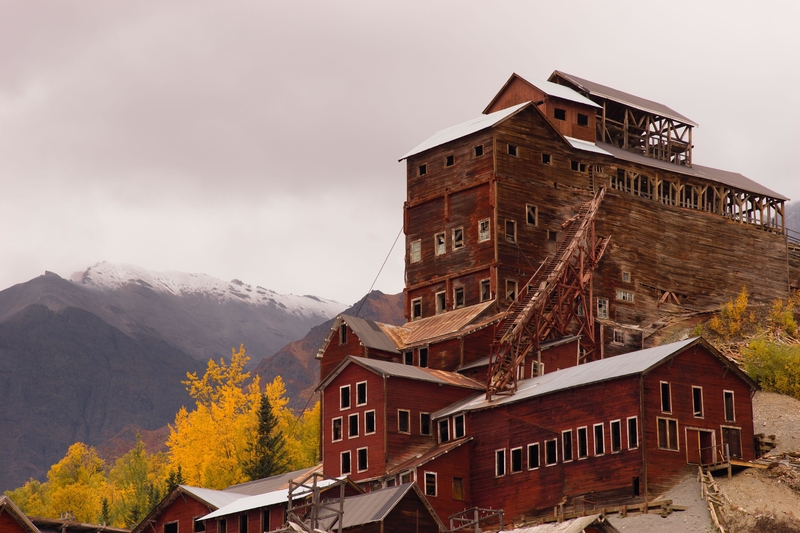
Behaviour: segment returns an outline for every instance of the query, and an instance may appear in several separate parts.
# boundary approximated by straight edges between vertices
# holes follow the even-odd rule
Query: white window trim
[[[735,394],[733,390],[723,390],[723,417],[725,420],[725,422],[736,422],[736,413]],[[731,403],[733,411],[733,419],[728,421],[727,417],[727,410],[725,402],[726,393],[730,393],[732,399]]]
[[[542,363],[536,360],[533,360],[531,366],[531,376],[536,377],[542,375],[544,375],[545,371],[545,363]]]
[[[528,466],[528,470],[538,470],[541,466],[541,449],[539,441],[534,443],[529,443],[527,446],[527,454]],[[536,447],[537,466],[531,467],[530,463],[531,451],[530,451],[532,447]]]
[[[466,423],[464,414],[460,414],[453,417],[453,440],[465,437],[466,435]],[[461,419],[462,423],[462,427],[463,433],[461,436],[457,435],[457,428],[458,426],[456,422],[457,419]]]
[[[491,240],[491,223],[490,218],[485,218],[478,221],[478,236],[479,234],[478,242],[486,242]],[[485,233],[481,231],[481,226],[485,221],[487,229]]]
[[[621,277],[622,281],[626,283],[630,283],[631,279],[631,275],[630,272],[626,271],[623,271],[621,275]]]
[[[565,463],[571,462],[575,459],[574,448],[574,433],[572,429],[562,430],[562,436],[561,440],[562,444],[562,462]],[[571,459],[566,459],[567,456],[565,452],[566,448],[566,440],[563,436],[567,433],[570,433]]]
[[[673,406],[671,396],[671,383],[666,381],[660,381],[659,384],[660,398],[660,402],[659,406],[660,408],[660,412],[666,414],[672,414],[673,410]],[[670,409],[665,411],[663,408],[664,404],[663,385],[667,385],[669,398],[669,405]]]
[[[585,460],[590,456],[589,451],[588,426],[583,426],[576,428],[576,452],[577,460]],[[586,454],[583,456],[580,455],[580,435],[582,429],[585,436],[585,440]]]
[[[421,245],[421,239],[416,239],[418,240],[411,241],[410,245],[409,258],[410,263],[416,263],[421,261],[421,252],[422,254]]]
[[[343,475],[351,474],[352,472],[352,455],[350,451],[351,450],[348,450],[340,452],[340,474]],[[345,455],[346,454],[347,454],[349,458],[349,463],[350,469],[346,473],[343,469],[343,459]]]
[[[377,419],[376,420],[375,410],[373,409],[364,412],[364,435],[371,435],[376,433]],[[373,431],[369,432],[367,430],[367,414],[372,412],[373,416]]]
[[[419,297],[411,300],[411,310],[410,308],[411,319],[414,320],[422,318],[422,299],[423,298]],[[415,305],[417,302],[419,305],[419,314],[415,314]]]
[[[348,410],[352,408],[352,400],[351,396],[350,385],[339,386],[339,395],[340,411]],[[348,406],[342,406],[343,390],[347,388]]]
[[[609,315],[609,302],[607,298],[597,298],[597,318],[604,319],[608,319]]]
[[[594,456],[597,457],[601,456],[606,455],[605,430],[604,423],[597,423],[592,425],[593,433],[592,432],[593,438],[592,440]],[[596,428],[601,428],[602,452],[600,453],[597,452],[597,437]]]
[[[506,242],[514,243],[516,244],[518,242],[517,237],[517,228],[516,221],[512,219],[506,219],[504,225],[503,230],[503,234]],[[507,231],[508,225],[510,222],[513,228],[513,234],[511,239],[509,239],[509,235]]]
[[[356,457],[357,467],[356,471],[359,473],[368,471],[369,469],[368,447],[364,447],[360,448],[357,448],[356,453]],[[359,461],[359,452],[363,449],[366,453],[366,464],[364,469],[360,468]]]
[[[348,439],[358,438],[360,434],[360,418],[359,413],[353,413],[348,415],[348,428],[347,426]],[[355,426],[356,432],[354,435],[351,435],[351,419],[355,418],[356,422]]]
[[[436,472],[424,471],[424,477],[423,475],[424,484],[423,493],[428,497],[438,497],[438,476]],[[427,488],[428,482],[427,484],[428,479],[428,475],[433,476],[434,484],[433,482],[434,488],[434,494],[427,494]]]
[[[495,465],[495,478],[504,477],[508,472],[506,456],[506,449],[505,448],[501,449],[495,449],[495,457],[494,461]],[[500,463],[499,458],[502,458],[503,469],[503,473],[501,474],[498,467]]]
[[[624,330],[615,327],[612,331],[612,339],[611,344],[620,346],[624,346],[624,341],[625,335]],[[618,336],[620,336],[622,340],[618,340]]]
[[[436,421],[436,433],[438,442],[442,443],[443,442],[449,442],[452,440],[450,430],[450,418],[442,419]],[[442,440],[442,435],[441,428],[443,423],[447,430],[447,440]]]
[[[627,449],[631,450],[639,448],[639,440],[640,442],[639,430],[638,417],[636,416],[626,418],[626,425],[627,445]],[[636,445],[631,447],[630,420],[635,420],[636,424]]]
[[[445,291],[440,291],[435,293],[436,314],[440,314],[446,312],[446,295]]]
[[[545,468],[554,466],[558,464],[558,439],[548,439],[544,441],[545,446],[544,446]],[[555,451],[555,458],[554,462],[550,463],[547,462],[547,445],[550,441],[555,443],[554,449]]]
[[[343,421],[343,417],[335,417],[331,419],[331,442],[339,442],[343,440],[344,432]],[[338,439],[334,438],[335,434],[335,422],[338,420],[340,423],[340,435]]]
[[[458,228],[453,228],[452,233],[452,250],[454,251],[465,248],[465,236],[464,232],[463,227],[456,227]],[[456,245],[458,241],[456,237],[456,233],[460,231],[461,234],[460,245]]]
[[[397,432],[401,434],[411,434],[411,421],[410,410],[402,409],[397,409]],[[400,423],[401,417],[400,413],[405,412],[407,415],[408,427],[408,431],[401,431],[400,427],[401,425]]]
[[[692,386],[692,397],[693,417],[696,418],[701,419],[705,418],[704,403],[704,395],[702,386]],[[695,390],[700,390],[700,411],[698,415],[695,408],[694,401]]]
[[[621,289],[616,289],[616,300],[621,302],[630,303],[635,303],[635,293]]]
[[[622,434],[621,419],[610,420],[609,425],[610,449],[610,454],[619,453],[624,449],[622,439]],[[613,425],[616,423],[619,427],[619,450],[614,450],[613,441],[614,434],[613,429]]]
[[[367,381],[356,382],[356,406],[362,406],[367,404],[368,398]],[[358,397],[358,393],[359,385],[360,385],[363,384],[365,393],[364,396],[364,402],[360,403],[359,404]]]
[[[523,455],[523,450],[522,446],[510,449],[509,458],[509,467],[510,465],[509,474],[512,475],[521,473],[525,470],[523,461],[524,459]],[[515,451],[519,452],[520,459],[519,464],[520,467],[518,471],[513,470],[513,455]]]

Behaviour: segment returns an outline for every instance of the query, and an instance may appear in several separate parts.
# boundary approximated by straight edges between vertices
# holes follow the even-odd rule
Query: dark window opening
[[[527,225],[534,226],[538,226],[538,210],[536,206],[528,204],[526,207],[526,219]]]
[[[702,389],[699,387],[692,387],[693,413],[695,417],[703,417],[703,412]]]
[[[577,429],[578,445],[578,459],[586,458],[588,455],[588,441],[587,428],[583,427]]]
[[[219,519],[217,522],[217,532],[220,533],[227,533],[227,520],[223,518],[224,519]],[[176,529],[175,533],[177,533],[177,522],[176,525]]]
[[[515,221],[511,220],[505,220],[505,238],[508,242],[515,243],[516,241],[516,225]]]
[[[437,483],[436,474],[427,472],[425,474],[425,495],[435,497],[437,494]]]
[[[516,448],[511,450],[511,473],[517,473],[522,472],[523,468],[522,457],[522,448]]]
[[[545,465],[550,466],[556,464],[557,460],[557,439],[553,439],[545,442]]]
[[[193,531],[196,533],[206,532],[206,527],[205,522],[197,518],[195,518],[193,522],[194,522],[193,527]]]
[[[240,514],[239,519],[239,532],[242,533],[248,533],[248,518],[246,514]]]
[[[577,124],[580,126],[588,126],[589,124],[589,119],[588,115],[583,115],[585,114],[578,113],[577,116]]]
[[[571,169],[574,171],[579,171],[579,168],[580,166],[578,161],[572,160],[571,163]]]
[[[345,386],[340,388],[340,408],[345,409],[350,408],[350,386]]]
[[[341,452],[341,474],[351,474],[351,459],[350,452]]]
[[[439,442],[446,442],[450,440],[449,435],[449,419],[447,419],[438,421],[439,431]]]
[[[342,418],[335,418],[332,422],[332,440],[337,441],[342,439]]]
[[[557,241],[558,232],[556,231],[551,230],[547,230],[547,235],[548,241],[554,242],[558,242]]]
[[[551,156],[550,154],[542,153],[542,163],[547,165],[551,164]]]
[[[508,154],[516,158],[518,154],[518,150],[516,145],[508,144]]]
[[[163,528],[163,532],[166,533],[178,533],[178,522],[174,522],[170,523],[164,524]]]
[[[368,469],[368,448],[362,448],[357,450],[357,467],[358,471],[362,472]]]
[[[554,111],[554,118],[558,120],[566,120],[566,110],[557,108],[555,108]]]
[[[501,450],[496,450],[495,454],[496,454],[495,462],[496,468],[496,477],[501,477],[505,475],[506,464],[505,461],[505,449]]]
[[[357,405],[363,405],[367,403],[367,382],[362,382],[357,384]]]
[[[454,418],[454,438],[460,438],[465,436],[465,432],[464,415],[459,415]]]
[[[438,314],[444,312],[446,309],[446,301],[444,292],[436,293],[436,313]]]
[[[357,437],[359,433],[359,426],[358,413],[349,415],[348,420],[348,437]]]
[[[428,348],[420,348],[418,352],[419,358],[419,366],[425,369],[428,365]]]
[[[455,287],[454,290],[454,308],[460,308],[465,306],[465,296],[464,287]]]
[[[724,398],[725,420],[731,422],[735,421],[734,400],[734,393],[731,391],[724,391]]]
[[[474,153],[475,157],[479,157],[483,155],[483,145],[478,145],[474,147]]]
[[[261,511],[261,515],[262,531],[266,532],[267,531],[271,531],[272,529],[270,522],[270,510],[265,509]]]
[[[619,420],[610,422],[611,440],[611,452],[619,452],[622,446],[621,439],[621,424]]]
[[[634,417],[628,419],[628,449],[638,448],[638,428],[637,419]]]
[[[572,431],[568,430],[562,433],[562,444],[563,448],[562,455],[564,462],[573,461],[573,444]]]
[[[345,324],[341,324],[340,327],[340,344],[346,344],[347,342],[347,325]]]
[[[398,432],[403,433],[410,433],[410,412],[406,410],[398,410]]]
[[[660,382],[661,396],[661,408],[662,412],[671,412],[671,403],[670,384],[667,382]]]
[[[404,364],[409,365],[413,365],[414,362],[413,351],[406,351],[408,352],[404,352]]]
[[[464,243],[463,228],[457,228],[453,230],[453,248],[456,249],[463,247]]]
[[[365,434],[370,434],[375,432],[375,411],[366,411],[365,414]]]
[[[678,451],[677,420],[671,419],[659,418],[657,419],[658,439],[658,444],[659,448]]]
[[[480,297],[481,301],[485,301],[491,299],[490,280],[486,279],[480,281]]]
[[[419,176],[423,176],[427,174],[427,165],[425,164],[423,164],[418,167]]]
[[[594,437],[595,451],[595,455],[603,455],[605,452],[604,433],[604,429],[602,424],[598,424],[594,426]]]
[[[416,299],[412,301],[412,319],[421,318],[422,314],[421,309],[421,299]]]
[[[632,478],[632,486],[633,496],[637,497],[640,496],[640,478],[637,476]]]
[[[421,413],[420,418],[420,433],[423,435],[431,435],[431,415],[428,413]]]
[[[534,469],[539,468],[540,464],[539,462],[540,460],[539,443],[528,445],[528,469]]]

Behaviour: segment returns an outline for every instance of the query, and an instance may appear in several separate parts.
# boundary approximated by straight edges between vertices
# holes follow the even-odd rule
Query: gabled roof
[[[472,437],[466,437],[460,439],[444,443],[439,443],[424,452],[416,454],[412,457],[401,462],[387,468],[387,475],[394,475],[408,470],[415,467],[419,467],[437,458],[442,456],[472,440]]]
[[[483,112],[486,113],[505,90],[514,80],[519,80],[537,89],[548,96],[559,98],[570,101],[597,108],[602,108],[598,104],[569,87],[548,81],[540,80],[533,78],[525,78],[513,72],[511,76],[486,107]]]
[[[31,533],[39,533],[38,529],[18,507],[13,502],[11,499],[4,495],[0,495],[0,515],[7,513],[20,525],[22,529]]]
[[[394,339],[396,335],[388,336],[384,329],[396,327],[377,322],[348,315],[340,314],[336,319],[317,353],[316,357],[320,359],[330,343],[337,333],[340,326],[344,323],[348,326],[359,339],[362,345],[366,347],[396,354],[400,353]]]
[[[536,526],[518,528],[511,530],[504,530],[499,533],[583,533],[587,527],[593,526],[598,533],[619,533],[619,530],[609,523],[606,517],[600,514],[596,514],[568,520],[561,522],[553,522]]]
[[[246,495],[229,491],[209,489],[184,485],[178,487],[184,493],[192,496],[199,501],[206,504],[210,507],[217,508],[224,506],[245,496]]]
[[[429,317],[415,320],[404,324],[403,328],[409,330],[404,343],[406,348],[432,342],[439,339],[450,337],[454,335],[464,335],[492,324],[502,319],[505,314],[501,313],[479,320],[485,311],[495,304],[494,300],[490,300],[482,303],[449,311]]]
[[[402,364],[351,356],[347,356],[318,386],[316,390],[322,390],[350,364],[356,364],[368,369],[383,377],[394,377],[434,383],[441,385],[448,385],[478,390],[483,389],[483,385],[471,379],[456,373]]]
[[[230,486],[224,489],[223,492],[232,492],[244,495],[255,495],[262,494],[288,487],[289,481],[303,478],[315,470],[322,471],[322,464],[308,468],[277,475]]]
[[[616,356],[560,370],[518,382],[518,390],[514,395],[497,397],[489,401],[484,394],[477,394],[458,402],[433,414],[434,419],[446,417],[459,412],[483,410],[557,392],[629,376],[645,373],[694,345],[701,345],[754,389],[759,387],[733,363],[699,336],[678,342]]]
[[[418,145],[400,158],[399,161],[403,160],[432,148],[477,132],[495,125],[515,114],[530,104],[530,102],[525,102],[487,115],[483,115],[463,123],[439,131]]]
[[[550,80],[557,79],[560,77],[572,83],[590,95],[613,101],[660,116],[673,119],[692,126],[698,126],[697,123],[675,111],[665,105],[615,89],[556,70],[550,76]]]

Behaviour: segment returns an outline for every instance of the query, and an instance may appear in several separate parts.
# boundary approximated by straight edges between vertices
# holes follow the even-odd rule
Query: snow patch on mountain
[[[174,271],[158,272],[145,269],[134,265],[101,262],[81,272],[76,272],[71,277],[72,281],[97,290],[112,291],[121,290],[128,286],[137,285],[148,288],[156,292],[171,294],[176,296],[203,295],[223,301],[233,301],[259,306],[274,306],[297,316],[324,316],[328,318],[334,317],[348,307],[335,301],[308,295],[300,296],[291,294],[286,295],[258,286],[254,287],[236,279],[227,282],[205,274],[193,274]]]

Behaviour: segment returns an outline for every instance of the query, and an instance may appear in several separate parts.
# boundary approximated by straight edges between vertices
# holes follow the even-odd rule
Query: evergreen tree
[[[166,482],[166,495],[170,494],[177,487],[185,482],[183,478],[182,472],[181,465],[177,465],[177,470],[170,469]]]
[[[255,441],[249,448],[250,458],[246,460],[242,470],[252,480],[264,478],[286,472],[288,468],[288,462],[286,444],[283,434],[277,427],[279,422],[274,412],[267,394],[261,396],[258,418],[258,426]]]

